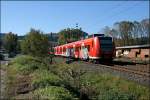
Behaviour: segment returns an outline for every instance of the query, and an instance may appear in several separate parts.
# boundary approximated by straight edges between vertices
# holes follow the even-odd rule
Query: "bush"
[[[35,99],[41,99],[44,100],[42,99],[46,100],[44,99],[48,100],[46,99],[51,100],[71,100],[73,98],[71,94],[70,95],[69,91],[62,87],[50,86],[49,87],[41,88],[34,91],[33,93],[35,97]]]
[[[36,58],[35,58],[31,56],[18,56],[12,60],[9,65],[10,67],[16,69],[16,71],[20,72],[21,73],[26,73],[24,74],[29,73],[30,73],[37,69],[41,67],[44,68],[43,66],[44,66],[43,62],[42,64],[41,61]]]
[[[48,55],[49,47],[48,37],[45,35],[39,30],[31,29],[30,31],[22,42],[21,45],[21,47],[22,53],[34,56],[40,57],[44,57]]]
[[[8,54],[12,53],[16,54],[17,53],[18,39],[17,34],[15,34],[11,32],[10,32],[4,36],[3,43],[5,50],[6,48],[7,53],[10,53]]]
[[[36,88],[45,87],[50,85],[59,86],[63,84],[63,82],[58,76],[54,74],[49,72],[50,71],[44,70],[38,70],[32,74],[33,77],[32,82],[32,86]]]

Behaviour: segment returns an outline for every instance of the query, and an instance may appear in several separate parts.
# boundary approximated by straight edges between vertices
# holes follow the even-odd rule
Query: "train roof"
[[[90,40],[94,38],[88,38],[86,39],[77,41],[65,44],[57,46],[56,47],[70,46],[72,44],[79,44],[83,42],[84,41]]]
[[[92,37],[104,37],[104,34],[94,34],[87,36],[91,38]]]
[[[116,49],[127,49],[140,48],[150,48],[150,44],[146,44],[144,45],[139,45],[127,46],[116,47]]]
[[[88,40],[94,39],[92,38],[95,37],[100,37],[104,38],[102,37],[107,38],[107,36],[105,36],[102,34],[98,35],[100,34],[94,34],[92,35],[93,37],[85,38],[87,39],[79,40],[74,42],[68,43],[62,45],[56,46],[57,47],[70,46],[73,44],[76,44],[77,45]],[[111,38],[111,37],[110,36],[110,38]],[[54,47],[54,48],[55,48],[56,47]]]

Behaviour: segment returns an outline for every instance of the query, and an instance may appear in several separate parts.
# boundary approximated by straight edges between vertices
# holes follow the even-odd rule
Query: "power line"
[[[130,10],[136,6],[136,5],[140,3],[141,2],[138,2],[136,3],[130,7],[127,8],[119,11],[120,12],[114,13],[113,14],[113,15],[107,17],[108,19],[109,20],[102,19],[102,21],[101,22],[110,20],[111,19],[119,15],[124,14],[124,12],[128,11],[132,11]]]
[[[122,2],[121,2],[113,7],[109,8],[109,11],[108,11],[104,13],[109,13],[104,16],[103,17],[104,20],[105,18],[106,17],[114,11],[116,11],[114,10],[119,8],[120,10],[120,7],[124,5],[123,1],[124,2],[123,0]],[[111,9],[111,10],[110,11],[110,9]],[[118,10],[117,9],[117,11],[118,11]]]
[[[102,21],[105,21],[105,19],[110,17],[112,16],[112,14],[114,14],[117,10],[118,12],[118,8],[119,10],[122,5],[123,7],[125,3],[124,2],[126,1],[123,1],[119,3],[108,9],[106,9],[105,13],[106,14],[102,16]],[[97,23],[97,22],[98,21],[94,22]],[[92,24],[92,26],[93,26],[93,25]],[[108,16],[109,16],[109,17],[108,17]]]
[[[119,11],[120,12],[114,13],[113,14],[113,15],[107,17],[107,19],[104,19],[100,22],[104,22],[105,21],[106,22],[112,19],[117,16],[125,13],[126,11],[132,11],[130,10],[136,6],[136,5],[140,3],[141,2],[136,2],[135,4],[130,7],[127,8]],[[123,12],[124,12],[124,13],[123,13]]]
[[[108,9],[111,9],[111,11],[105,12],[109,14],[112,13],[115,9],[120,8],[123,5],[125,4],[123,3],[124,1],[121,2],[112,7]],[[104,21],[107,16],[106,15],[102,17],[104,18]],[[92,27],[93,27],[93,24],[92,24]],[[106,17],[105,16],[106,16]],[[96,22],[97,23],[97,22]]]

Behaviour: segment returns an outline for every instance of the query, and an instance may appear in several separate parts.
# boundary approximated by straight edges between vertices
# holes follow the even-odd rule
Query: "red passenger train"
[[[67,57],[77,58],[86,60],[91,59],[93,60],[106,59],[112,60],[115,56],[115,46],[111,37],[106,37],[99,34],[95,34],[90,38],[89,38],[82,40],[66,44],[54,47],[54,54],[57,55]]]

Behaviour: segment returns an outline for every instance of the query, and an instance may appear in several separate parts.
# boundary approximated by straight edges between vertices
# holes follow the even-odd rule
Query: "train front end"
[[[100,58],[105,59],[112,60],[115,56],[115,47],[114,43],[112,39],[112,37],[98,37],[99,41],[100,48],[98,49],[100,49],[99,52],[100,56],[99,54]]]

